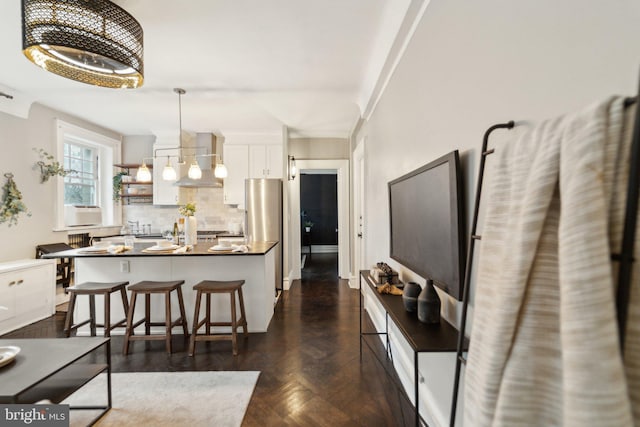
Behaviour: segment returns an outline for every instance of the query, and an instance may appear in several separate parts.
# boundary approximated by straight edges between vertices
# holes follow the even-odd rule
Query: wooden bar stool
[[[109,338],[111,329],[126,326],[126,319],[123,319],[111,325],[110,316],[111,304],[110,306],[111,293],[120,291],[123,304],[124,314],[128,312],[129,307],[125,287],[130,283],[126,281],[121,282],[111,282],[107,283],[97,282],[86,282],[66,288],[66,292],[70,294],[70,298],[69,305],[65,321],[64,331],[67,337],[71,335],[71,331],[89,323],[90,327],[91,336],[96,336],[96,327],[104,327],[104,336]],[[77,295],[89,295],[90,318],[82,322],[75,324],[73,322],[73,315],[75,307]],[[102,295],[104,298],[104,324],[96,324],[95,305],[95,295]]]
[[[190,340],[189,355],[193,356],[195,352],[195,347],[196,341],[205,341],[228,340],[232,341],[233,356],[238,355],[237,344],[237,327],[242,326],[244,330],[244,337],[248,337],[247,325],[242,290],[242,285],[246,282],[243,280],[236,281],[201,281],[192,288],[197,291],[192,334]],[[219,294],[226,293],[230,294],[231,314],[231,322],[211,322],[211,294]],[[231,326],[231,334],[211,334],[210,326]],[[206,308],[205,317],[199,321],[199,314],[202,295],[206,295]],[[241,316],[237,319],[235,295],[237,291],[238,295]],[[205,334],[198,334],[197,331],[203,326],[205,326]]]
[[[128,288],[131,293],[131,300],[127,317],[127,324],[125,336],[123,353],[127,356],[130,341],[137,340],[165,340],[167,352],[172,353],[171,338],[173,337],[171,332],[173,327],[180,325],[182,326],[185,337],[188,337],[188,330],[181,287],[184,283],[184,279],[177,281],[142,281],[132,285]],[[152,322],[150,310],[151,294],[164,294],[165,298],[165,322]],[[145,316],[140,320],[135,323],[133,322],[136,300],[138,294],[144,294],[145,298]],[[172,291],[177,291],[180,313],[180,317],[172,322],[171,319],[171,300],[170,296]],[[164,325],[166,329],[164,335],[154,334],[150,334],[150,327]],[[134,335],[134,328],[145,322],[145,335]]]

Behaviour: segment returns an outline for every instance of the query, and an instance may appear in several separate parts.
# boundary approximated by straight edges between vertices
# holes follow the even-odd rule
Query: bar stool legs
[[[244,338],[248,337],[247,325],[242,290],[243,280],[238,281],[203,281],[195,285],[193,289],[197,291],[192,332],[190,339],[189,355],[193,356],[195,352],[195,347],[196,341],[205,341],[228,340],[232,340],[232,350],[234,356],[238,354],[237,341],[237,331],[238,327],[242,327],[244,332]],[[229,294],[230,300],[231,318],[231,322],[211,322],[211,294]],[[231,326],[231,334],[211,334],[211,326]],[[205,305],[206,311],[203,319],[199,320],[199,315],[201,303],[203,295],[205,298]],[[240,309],[240,318],[237,317],[236,306],[236,293],[238,294],[238,298]],[[198,334],[198,330],[205,325],[205,334]]]
[[[122,282],[111,282],[107,283],[99,282],[87,282],[66,288],[66,292],[70,294],[69,306],[65,320],[64,331],[66,336],[69,337],[72,331],[88,323],[89,323],[91,336],[96,336],[96,327],[104,327],[104,336],[109,338],[111,329],[126,326],[126,318],[112,325],[110,316],[111,312],[111,293],[119,291],[122,299],[125,316],[128,311],[129,306],[125,288],[129,283],[127,280]],[[89,295],[89,319],[76,324],[74,324],[74,313],[77,295]],[[104,299],[104,324],[97,324],[95,310],[95,295],[102,295]]]
[[[130,342],[136,340],[164,340],[167,352],[172,353],[172,345],[171,340],[173,327],[181,325],[185,336],[189,336],[181,287],[184,283],[184,279],[179,281],[156,282],[154,281],[142,281],[130,286],[131,298],[127,318],[127,326],[124,341],[123,354],[128,355]],[[163,294],[165,302],[165,322],[151,322],[151,294]],[[138,294],[144,294],[145,298],[145,317],[134,323],[133,319],[135,310],[135,305]],[[180,314],[179,318],[174,321],[171,320],[171,291],[176,291],[178,299]],[[165,326],[165,335],[151,335],[151,326],[161,326]],[[142,323],[145,324],[145,335],[134,335],[134,329]]]

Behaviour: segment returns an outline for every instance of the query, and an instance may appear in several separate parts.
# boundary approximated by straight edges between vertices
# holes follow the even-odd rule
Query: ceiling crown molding
[[[34,100],[34,99],[12,88],[0,84],[0,112],[6,113],[24,119],[28,118],[30,108]]]
[[[375,109],[379,100],[384,92],[389,81],[400,61],[430,1],[431,0],[409,0],[404,16],[399,26],[393,29],[389,28],[389,31],[396,31],[394,40],[382,65],[373,71],[379,71],[377,79],[370,79],[370,82],[375,82],[375,84],[369,83],[370,88],[364,87],[360,97],[359,104],[363,119],[368,120]]]

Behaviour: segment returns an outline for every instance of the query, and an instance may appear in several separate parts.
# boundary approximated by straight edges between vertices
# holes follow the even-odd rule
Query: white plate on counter
[[[0,349],[0,367],[7,365],[9,363],[15,359],[16,355],[20,352],[20,348],[16,346],[2,346]]]
[[[236,247],[234,246],[227,246],[215,245],[211,247],[210,246],[209,251],[230,251],[234,249]]]
[[[79,250],[79,254],[80,253],[97,254],[108,253],[108,248],[106,247],[100,248],[86,247]]]
[[[148,251],[172,251],[179,248],[181,246],[173,244],[172,245],[166,246],[159,246],[157,245],[149,247],[144,250]]]

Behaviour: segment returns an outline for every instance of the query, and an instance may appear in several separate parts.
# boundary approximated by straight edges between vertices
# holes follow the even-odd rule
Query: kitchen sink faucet
[[[129,226],[131,233],[132,234],[137,235],[135,234],[139,234],[140,229],[139,228],[139,221],[132,221],[128,220]]]

